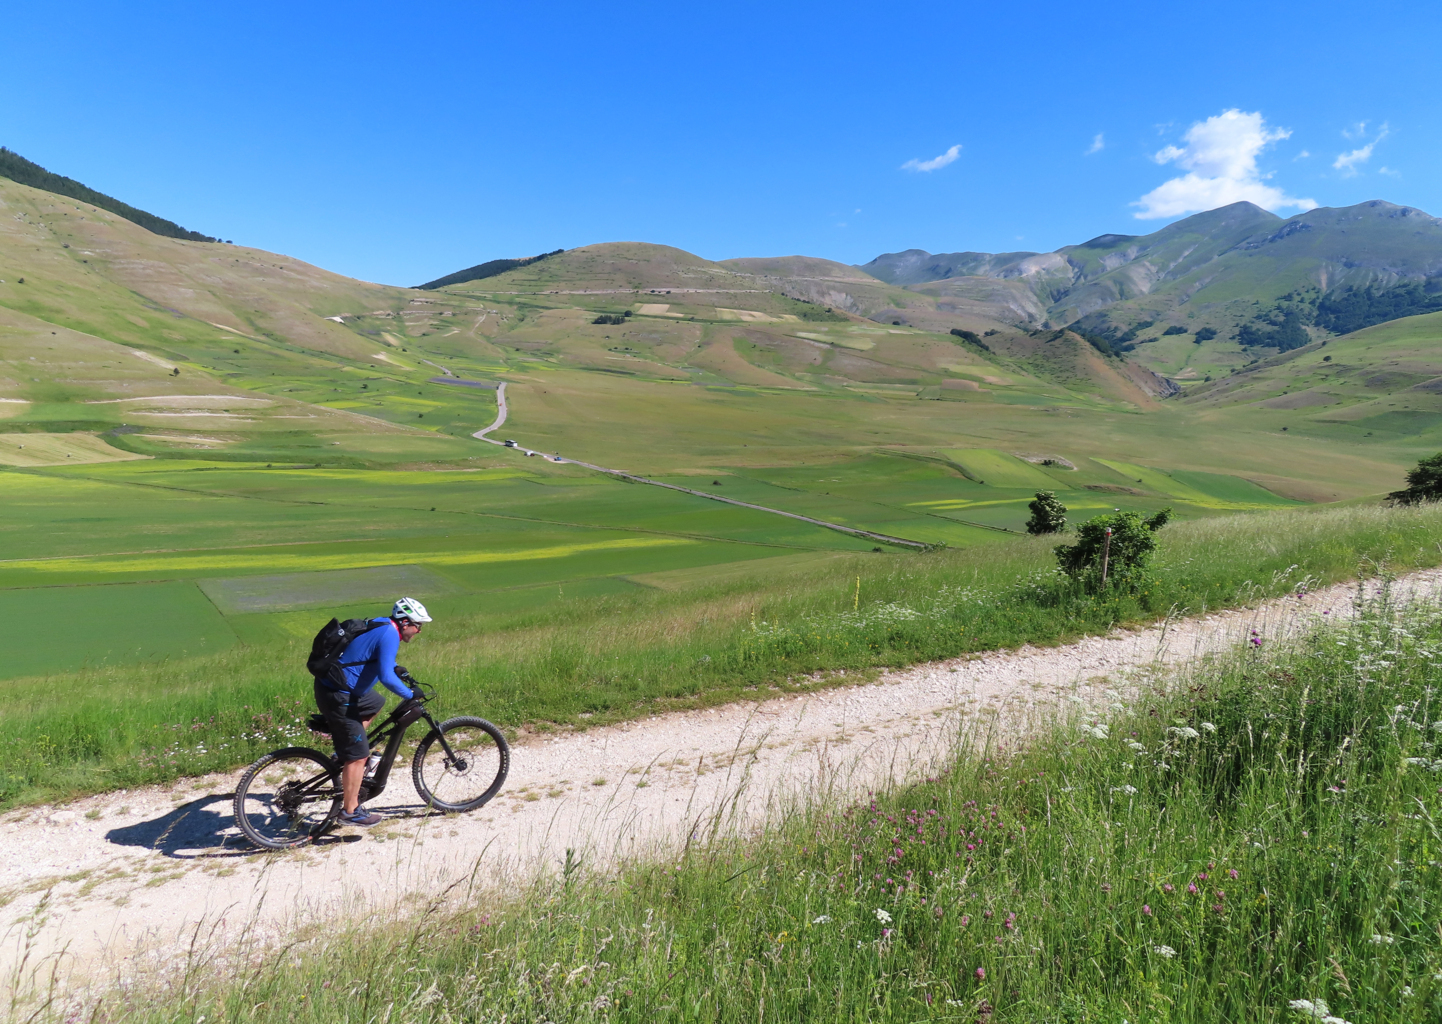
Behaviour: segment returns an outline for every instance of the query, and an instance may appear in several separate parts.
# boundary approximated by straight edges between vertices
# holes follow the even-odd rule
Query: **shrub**
[[[1078,528],[1078,542],[1073,545],[1060,545],[1054,548],[1060,570],[1092,593],[1105,586],[1136,592],[1149,580],[1149,562],[1156,548],[1155,533],[1171,519],[1171,508],[1166,508],[1147,518],[1134,511],[1116,512],[1095,517]]]
[[[1055,497],[1054,491],[1036,492],[1035,498],[1028,506],[1032,514],[1026,525],[1027,533],[1034,535],[1039,535],[1064,532],[1067,527],[1066,515],[1067,507]],[[1046,463],[1054,464],[1053,460],[1046,460]]]
[[[1214,328],[1208,327],[1204,327],[1195,332],[1194,341],[1198,343],[1210,340],[1217,336],[1217,332]]]
[[[990,352],[990,348],[981,339],[975,332],[963,329],[953,328],[949,333],[953,336],[978,347],[985,351]]]
[[[1162,336],[1168,336],[1183,335],[1189,332],[1186,327],[1179,325],[1170,325],[1162,332]]]
[[[1388,499],[1392,504],[1409,505],[1442,500],[1442,452],[1419,461],[1417,467],[1407,473],[1408,488],[1389,493]]]
[[[592,324],[601,325],[623,325],[626,321],[624,315],[600,314],[592,321]]]

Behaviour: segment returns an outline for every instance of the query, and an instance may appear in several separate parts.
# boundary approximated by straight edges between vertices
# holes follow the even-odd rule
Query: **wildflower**
[[[1151,950],[1154,954],[1170,959],[1176,956],[1176,950],[1170,946],[1160,944],[1151,946]]]
[[[1168,732],[1173,733],[1184,739],[1195,739],[1199,737],[1199,732],[1194,728],[1187,726],[1169,728]]]
[[[1198,891],[1197,886],[1193,883],[1189,883],[1187,887],[1187,893],[1195,895]]]
[[[988,909],[983,912],[983,918],[990,920],[994,915],[993,910]]]
[[[1200,724],[1202,730],[1209,733],[1215,733],[1217,729],[1216,725],[1210,722],[1204,722]]]
[[[1142,913],[1147,916],[1152,916],[1153,910],[1148,904],[1144,904],[1142,908]]]
[[[984,980],[986,976],[984,968],[980,967],[975,969],[974,975],[977,981]]]
[[[811,924],[814,926],[827,924],[831,922],[831,916],[823,914],[812,920]]]
[[[1289,1001],[1289,1007],[1325,1024],[1349,1024],[1342,1018],[1331,1015],[1329,1008],[1323,999],[1318,998],[1313,1000],[1301,999]]]
[[[1165,893],[1171,893],[1175,891],[1174,886],[1170,883],[1165,883],[1162,888]]]
[[[1228,872],[1229,877],[1234,880],[1238,879],[1240,873],[1235,869],[1229,869]]]
[[[1374,933],[1369,941],[1374,945],[1389,945],[1393,944],[1394,940],[1393,936]]]
[[[1199,872],[1197,876],[1198,880],[1203,881],[1207,880],[1208,876],[1207,872]]]
[[[1104,740],[1109,737],[1109,731],[1108,726],[1104,723],[1099,723],[1092,725],[1081,725],[1082,731],[1087,733],[1094,738]]]
[[[964,928],[968,926],[970,922],[969,916],[963,915],[960,919],[960,926]]]
[[[1135,752],[1145,752],[1146,749],[1144,745],[1135,740],[1127,740],[1126,745]]]
[[[892,923],[892,916],[885,910],[881,908],[877,908],[874,913],[877,920],[883,925]]]

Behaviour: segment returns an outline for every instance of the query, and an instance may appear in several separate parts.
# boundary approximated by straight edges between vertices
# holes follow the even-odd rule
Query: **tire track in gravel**
[[[239,772],[12,812],[0,820],[0,910],[8,929],[0,954],[4,969],[64,950],[62,973],[79,982],[150,963],[163,964],[196,938],[218,947],[242,938],[263,943],[337,916],[373,917],[423,903],[450,884],[509,886],[557,866],[575,848],[592,868],[673,851],[689,839],[756,830],[799,800],[820,795],[846,797],[925,773],[946,759],[967,724],[1013,731],[1065,709],[1103,709],[1139,683],[1236,647],[1255,629],[1270,643],[1325,616],[1337,621],[1350,615],[1357,596],[1378,586],[1346,584],[1224,612],[1085,639],[1063,646],[987,653],[889,672],[873,681],[750,703],[666,715],[518,743],[506,789],[489,805],[468,815],[428,818],[405,780],[370,805],[388,818],[373,830],[346,829],[323,844],[281,854],[257,853],[241,840],[230,818],[230,795]],[[1442,591],[1442,569],[1405,576],[1392,585],[1397,601],[1435,600]]]

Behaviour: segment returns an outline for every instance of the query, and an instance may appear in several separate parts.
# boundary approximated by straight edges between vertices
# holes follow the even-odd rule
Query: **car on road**
[[[517,447],[517,442],[512,439],[506,439],[504,442],[504,446],[513,448]]]

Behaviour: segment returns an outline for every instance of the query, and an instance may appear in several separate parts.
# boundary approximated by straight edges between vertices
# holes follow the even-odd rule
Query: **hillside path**
[[[1060,709],[1103,709],[1149,678],[1241,644],[1254,628],[1267,645],[1319,617],[1346,618],[1358,593],[1357,585],[1339,585],[1258,606],[1100,636],[1053,648],[1026,648],[913,666],[855,685],[528,739],[516,744],[508,785],[490,805],[468,815],[428,818],[405,778],[370,805],[388,819],[369,831],[348,828],[324,844],[282,854],[255,852],[236,834],[229,805],[238,772],[12,812],[0,819],[0,896],[7,933],[0,955],[7,970],[30,948],[30,960],[62,949],[73,977],[161,961],[194,938],[223,945],[243,934],[264,941],[280,938],[298,926],[338,915],[375,916],[400,903],[415,906],[454,882],[508,885],[556,868],[574,848],[589,866],[607,867],[627,858],[663,855],[690,837],[754,830],[804,796],[825,792],[844,799],[922,774],[947,757],[961,729],[972,723],[1014,732]],[[1442,596],[1442,569],[1399,579],[1393,592],[1406,601]]]

